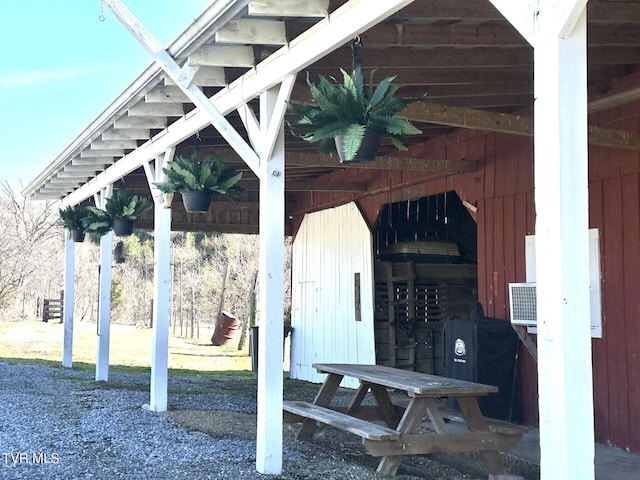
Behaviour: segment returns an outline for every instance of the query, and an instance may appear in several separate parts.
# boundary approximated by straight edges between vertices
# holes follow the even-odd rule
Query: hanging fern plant
[[[342,69],[342,83],[333,78],[329,79],[321,75],[318,84],[312,83],[307,74],[307,83],[314,102],[297,105],[289,103],[289,109],[300,118],[297,122],[303,131],[300,135],[292,128],[294,134],[307,141],[319,143],[319,150],[324,153],[338,153],[344,162],[356,161],[359,150],[369,137],[379,140],[382,135],[387,135],[398,150],[406,150],[406,136],[423,133],[408,121],[394,116],[419,98],[404,98],[397,95],[401,85],[392,83],[396,76],[385,77],[377,86],[373,86],[374,69],[371,73],[369,83],[365,85],[361,67],[357,66],[351,74]],[[378,145],[375,145],[373,156],[367,160],[372,160]]]
[[[179,156],[175,157],[163,170],[167,178],[166,182],[158,182],[154,184],[159,190],[165,193],[181,192],[186,210],[190,212],[206,212],[212,199],[212,195],[233,196],[241,191],[237,184],[243,174],[228,166],[218,157],[212,159],[211,156],[199,157],[198,152],[194,152],[189,159]]]

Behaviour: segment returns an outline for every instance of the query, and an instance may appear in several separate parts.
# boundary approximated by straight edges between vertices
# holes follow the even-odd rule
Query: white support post
[[[587,105],[586,8],[578,15],[567,15],[566,11],[575,12],[566,2],[547,0],[539,3],[540,9],[537,16],[534,56],[535,64],[535,168],[536,248],[540,254],[536,255],[538,334],[538,355],[541,465],[541,480],[570,479],[590,480],[594,478],[594,440],[589,281]],[[571,26],[561,25],[563,19],[572,22]]]
[[[112,254],[113,232],[111,231],[101,237],[100,244],[99,285],[99,297],[97,331],[97,346],[96,373],[95,377],[96,381],[107,381],[109,372],[110,325],[111,301],[112,263]],[[111,183],[102,190],[94,195],[94,199],[95,203],[98,208],[104,209],[108,198],[113,194],[113,186]]]
[[[267,145],[271,143],[268,135],[271,130],[276,136],[271,154],[267,157],[260,157],[260,204],[264,207],[260,209],[259,312],[258,381],[257,443],[256,468],[258,472],[266,474],[279,474],[282,469],[282,448],[283,444],[282,427],[283,360],[284,242],[284,182],[285,176],[283,119],[279,116],[272,116],[278,109],[278,88],[273,88],[260,95],[260,120],[262,144]],[[280,122],[280,128],[274,131],[271,122]]]
[[[154,202],[154,275],[153,298],[153,336],[151,370],[150,399],[150,410],[158,412],[166,411],[168,404],[168,365],[169,349],[168,344],[170,309],[171,280],[170,276],[171,228],[171,209],[164,206],[162,194],[152,183],[164,180],[162,169],[173,157],[175,149],[169,149],[164,155],[157,158],[153,167],[148,164],[144,166]]]
[[[74,299],[74,291],[75,281],[74,277],[75,267],[75,245],[72,239],[69,231],[65,231],[65,257],[63,315],[64,328],[62,366],[68,368],[72,368],[73,323]]]
[[[97,342],[96,381],[108,381],[109,367],[110,329],[111,297],[112,267],[112,254],[113,232],[111,231],[101,237],[100,244],[99,296],[99,306],[97,332]]]

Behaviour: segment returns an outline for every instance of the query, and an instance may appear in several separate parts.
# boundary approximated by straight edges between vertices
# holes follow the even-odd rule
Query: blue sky
[[[41,171],[151,63],[150,57],[105,7],[104,12],[105,21],[99,21],[101,11],[100,0],[22,0],[18,2],[6,2],[0,11],[0,36],[5,47],[0,65],[0,142],[3,154],[0,160],[0,181],[6,180],[18,188],[25,186]],[[163,45],[169,45],[212,0],[121,0]]]

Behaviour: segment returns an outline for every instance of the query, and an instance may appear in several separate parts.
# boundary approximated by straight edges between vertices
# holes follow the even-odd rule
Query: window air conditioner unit
[[[535,326],[537,323],[536,296],[536,283],[509,283],[509,296],[511,316],[511,323],[517,325],[522,325]]]

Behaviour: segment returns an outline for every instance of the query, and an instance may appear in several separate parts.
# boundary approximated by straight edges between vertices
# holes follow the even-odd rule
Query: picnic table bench
[[[477,397],[498,391],[497,387],[376,365],[338,364],[313,364],[317,371],[328,374],[313,403],[298,401],[285,401],[283,405],[285,422],[302,422],[296,438],[310,441],[319,423],[347,431],[361,437],[365,449],[370,455],[382,457],[377,469],[379,473],[395,475],[404,456],[440,452],[457,452],[478,451],[482,452],[488,473],[501,473],[504,469],[498,452],[513,447],[519,442],[527,427],[484,417],[479,409]],[[344,376],[356,378],[361,382],[348,405],[331,405],[338,388]],[[450,433],[444,418],[465,421],[469,431],[459,433]],[[456,397],[461,411],[452,411],[441,406],[436,400],[445,396]],[[394,389],[407,392],[409,402],[401,405],[392,401],[388,389]],[[435,432],[419,432],[418,427],[427,416]],[[363,400],[370,392],[375,400],[375,405],[362,405]]]

